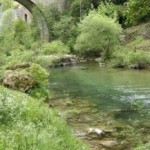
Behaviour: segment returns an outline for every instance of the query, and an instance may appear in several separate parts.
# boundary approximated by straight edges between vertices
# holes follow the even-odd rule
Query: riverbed
[[[141,144],[149,143],[150,137],[150,116],[149,112],[150,106],[150,71],[128,70],[116,69],[101,67],[95,64],[85,64],[77,66],[60,68],[51,69],[50,71],[49,88],[53,96],[51,97],[50,104],[53,108],[58,109],[63,114],[68,124],[73,130],[75,135],[82,139],[93,150],[110,149],[119,150],[131,150]]]

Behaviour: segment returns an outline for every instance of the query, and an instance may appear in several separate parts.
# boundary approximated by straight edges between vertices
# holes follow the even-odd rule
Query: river
[[[95,150],[102,149],[102,148],[107,149],[107,145],[111,141],[117,141],[119,146],[114,149],[132,149],[139,144],[147,143],[149,139],[150,130],[150,119],[148,114],[150,106],[150,71],[128,70],[116,69],[101,67],[95,64],[85,64],[72,67],[59,68],[51,69],[50,73],[49,86],[50,91],[53,92],[52,102],[58,107],[55,107],[63,111],[67,110],[71,112],[71,110],[77,109],[75,113],[71,117],[69,116],[67,120],[69,125],[77,132],[82,134],[88,131],[89,128],[93,128],[112,131],[111,135],[99,138],[91,136],[84,138],[84,142],[85,141],[90,144],[91,149]],[[97,142],[96,145],[92,143]],[[105,140],[107,144],[105,145]],[[140,130],[144,130],[143,132]]]

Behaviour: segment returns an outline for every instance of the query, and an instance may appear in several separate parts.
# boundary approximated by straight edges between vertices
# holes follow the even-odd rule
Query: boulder
[[[16,89],[21,91],[26,92],[33,88],[35,86],[36,82],[29,74],[26,73],[28,72],[23,72],[19,70],[6,70],[4,74],[3,85],[7,87],[12,89]]]
[[[104,135],[105,134],[104,131],[100,130],[102,129],[94,128],[89,128],[88,131],[88,136],[89,136],[93,138],[102,138]]]
[[[74,65],[78,63],[79,63],[79,62],[78,58],[74,55],[63,55],[63,56],[55,60],[54,61],[52,66],[50,67],[58,67],[69,66]]]

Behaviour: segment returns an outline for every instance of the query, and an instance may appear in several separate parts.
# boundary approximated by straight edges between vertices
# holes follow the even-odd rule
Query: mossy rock
[[[33,77],[29,75],[26,71],[18,70],[6,70],[4,74],[3,84],[4,86],[9,88],[14,89],[21,91],[26,92],[30,90],[35,86],[37,82],[33,79]]]
[[[22,63],[24,64],[19,64],[12,66],[8,67],[4,72],[2,82],[5,87],[12,89],[21,91],[29,94],[33,96],[33,97],[40,98],[46,97],[45,95],[48,95],[46,88],[48,84],[48,80],[47,80],[49,75],[46,70],[43,69],[43,68],[36,64],[26,63]],[[44,96],[43,95],[44,92]]]

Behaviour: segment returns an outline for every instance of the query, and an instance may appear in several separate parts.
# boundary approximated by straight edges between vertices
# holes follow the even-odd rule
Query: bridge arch
[[[43,19],[41,20],[43,21],[39,20],[38,16],[34,16],[35,19],[39,28],[41,36],[41,39],[45,41],[49,41],[49,34],[47,22],[43,13],[41,9],[40,11],[40,8],[37,7],[39,12],[40,13],[42,18],[39,19]],[[32,15],[33,8],[37,6],[33,1],[29,0],[13,0],[19,3],[25,7],[25,8],[29,10]]]

